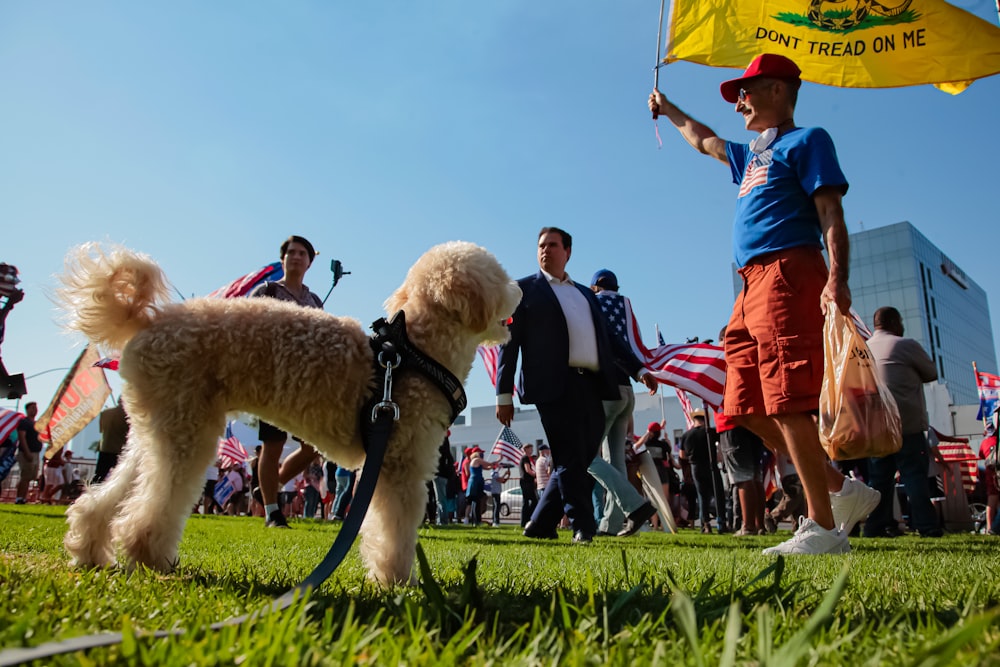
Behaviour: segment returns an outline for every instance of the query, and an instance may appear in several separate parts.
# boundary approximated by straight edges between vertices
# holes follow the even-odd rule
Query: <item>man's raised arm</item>
[[[667,117],[690,145],[700,152],[728,165],[728,159],[725,148],[726,140],[718,137],[714,131],[698,121],[692,118],[672,103],[659,91],[654,89],[649,98],[648,106],[653,113]]]

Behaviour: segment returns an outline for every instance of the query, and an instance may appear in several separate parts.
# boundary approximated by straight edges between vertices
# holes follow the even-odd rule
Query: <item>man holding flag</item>
[[[801,82],[799,66],[784,56],[763,53],[752,61],[742,77],[722,83],[721,94],[743,118],[746,129],[760,134],[749,145],[726,141],[671,103],[659,90],[653,90],[648,104],[655,117],[664,114],[693,148],[728,165],[739,188],[734,226],[734,252],[745,286],[735,304],[724,342],[727,367],[724,412],[761,437],[770,448],[789,454],[802,481],[809,507],[809,517],[801,522],[793,538],[764,552],[782,554],[847,553],[850,549],[846,534],[878,504],[879,494],[860,483],[847,480],[827,463],[814,421],[822,380],[824,311],[835,306],[848,315],[852,299],[848,285],[848,238],[841,201],[848,188],[830,136],[821,128],[798,128],[793,117]],[[829,271],[821,253],[824,242],[830,258]]]

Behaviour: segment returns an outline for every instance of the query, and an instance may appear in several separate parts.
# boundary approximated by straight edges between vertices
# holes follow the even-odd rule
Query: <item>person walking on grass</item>
[[[621,398],[615,376],[616,364],[622,364],[629,376],[642,381],[654,393],[657,382],[637,361],[633,363],[617,351],[619,346],[609,335],[596,298],[589,288],[572,280],[565,269],[572,253],[572,235],[556,227],[543,227],[535,239],[539,272],[518,280],[523,296],[509,323],[510,340],[500,347],[496,385],[497,399],[496,416],[501,425],[510,426],[514,415],[513,395],[517,368],[520,359],[520,398],[523,403],[536,405],[556,467],[523,534],[528,538],[553,539],[562,516],[567,515],[574,529],[574,543],[590,544],[597,531],[592,499],[594,480],[586,471],[600,448],[605,419],[602,401]]]

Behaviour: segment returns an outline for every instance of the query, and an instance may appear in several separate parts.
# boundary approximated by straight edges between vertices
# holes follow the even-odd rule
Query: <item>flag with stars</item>
[[[703,343],[691,344],[659,345],[656,349],[650,350],[644,346],[638,325],[628,298],[616,292],[606,290],[596,295],[612,335],[620,337],[627,342],[636,355],[658,382],[686,391],[703,399],[711,406],[718,407],[722,402],[726,370],[723,347]]]

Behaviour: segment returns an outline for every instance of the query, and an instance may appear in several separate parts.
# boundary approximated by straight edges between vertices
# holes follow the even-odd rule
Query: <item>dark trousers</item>
[[[881,493],[881,500],[864,524],[864,535],[869,536],[879,535],[886,528],[895,525],[893,514],[893,499],[895,495],[895,475],[898,470],[910,507],[911,526],[920,533],[936,532],[940,528],[936,512],[931,502],[928,484],[929,453],[927,440],[922,432],[903,435],[901,451],[883,458],[873,458],[869,460],[870,486]]]
[[[710,509],[714,498],[718,527],[721,530],[726,527],[726,498],[723,483],[717,466],[710,464],[692,464],[692,471],[698,496],[700,520],[702,526],[710,526]]]
[[[99,452],[97,459],[94,476],[90,483],[96,484],[104,481],[117,464],[119,457],[119,453]]]
[[[538,503],[538,496],[537,491],[534,486],[529,487],[521,487],[522,497],[521,522],[522,529],[530,519]],[[531,478],[532,482],[535,480]]]
[[[597,454],[603,437],[604,417],[600,380],[596,374],[567,369],[566,391],[559,400],[537,404],[538,413],[550,447],[554,466],[552,475],[531,518],[539,533],[555,530],[564,512],[569,518],[574,530],[593,537],[597,530],[591,494],[595,481],[586,470]]]

